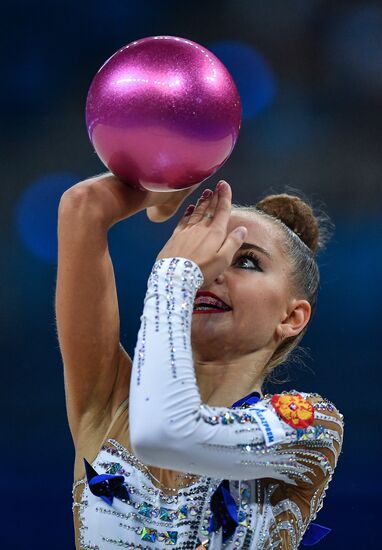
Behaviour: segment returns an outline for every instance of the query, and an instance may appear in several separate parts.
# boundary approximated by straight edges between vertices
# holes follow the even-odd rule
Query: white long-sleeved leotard
[[[130,438],[135,455],[142,461],[148,464],[221,479],[252,482],[248,505],[252,508],[250,548],[260,548],[266,539],[269,546],[288,539],[290,547],[297,547],[308,524],[317,512],[325,489],[331,477],[342,446],[343,430],[343,417],[333,405],[316,394],[292,391],[286,394],[286,406],[296,407],[297,394],[302,395],[301,421],[314,411],[314,420],[305,428],[295,428],[288,411],[283,415],[282,402],[276,410],[270,395],[249,408],[242,410],[208,406],[202,403],[195,376],[190,339],[193,307],[196,292],[203,283],[203,274],[195,262],[179,257],[159,260],[154,265],[149,280],[134,358],[130,394]],[[263,502],[261,522],[255,494],[255,480],[268,479],[267,496]],[[209,548],[219,548],[221,544],[220,533],[215,533],[211,539]],[[239,548],[237,541],[225,542],[227,548]],[[240,483],[231,486],[238,499]],[[242,532],[238,540],[243,541],[249,525]],[[282,498],[274,496],[277,488]]]
[[[196,262],[180,257],[161,259],[155,263],[149,278],[133,362],[128,411],[130,442],[134,455],[115,440],[109,439],[92,464],[97,474],[114,473],[124,474],[123,491],[109,503],[94,494],[86,480],[79,480],[86,485],[81,500],[76,506],[80,508],[81,548],[107,550],[117,547],[160,550],[172,546],[178,549],[195,549],[199,542],[208,539],[207,550],[227,550],[296,549],[320,508],[342,447],[343,431],[343,418],[334,405],[317,394],[296,391],[284,392],[276,396],[268,395],[246,408],[212,407],[202,403],[196,380],[191,350],[191,327],[193,307],[196,292],[203,283],[203,275]],[[211,532],[211,497],[222,480],[226,480],[236,507],[237,527],[228,539],[221,525]],[[144,472],[145,464],[199,475],[200,479],[169,499],[149,482]]]

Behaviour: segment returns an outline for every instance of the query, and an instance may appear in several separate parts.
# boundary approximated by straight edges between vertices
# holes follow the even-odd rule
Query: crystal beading
[[[220,543],[221,532],[209,533],[208,528],[211,515],[210,498],[222,480],[208,476],[195,476],[186,474],[187,484],[180,488],[165,487],[150,471],[148,467],[111,436],[106,439],[92,465],[98,473],[120,474],[126,476],[125,483],[131,493],[131,503],[115,499],[111,507],[91,493],[84,478],[73,483],[73,513],[78,517],[80,548],[108,550],[118,546],[132,550],[161,550],[171,545],[180,550],[195,549],[200,542],[208,540],[208,550],[252,550],[267,550],[285,545],[296,550],[303,535],[320,510],[341,449],[343,434],[343,417],[332,403],[318,394],[290,390],[281,393],[299,394],[312,401],[315,413],[314,423],[303,429],[295,429],[285,423],[281,424],[285,432],[284,441],[267,448],[251,406],[232,409],[201,404],[192,411],[200,425],[212,430],[225,430],[236,437],[218,439],[206,438],[198,443],[200,449],[219,453],[219,457],[245,471],[247,464],[253,473],[255,467],[261,469],[262,477],[258,479],[234,479],[233,471],[228,475],[230,491],[238,507],[239,526],[225,544]],[[169,358],[168,371],[172,379],[181,379],[180,358],[192,353],[190,338],[193,299],[197,288],[203,283],[203,276],[198,266],[186,258],[167,258],[156,262],[149,279],[151,296],[155,295],[152,305],[152,319],[145,315],[141,317],[142,329],[137,352],[139,356],[137,375],[133,382],[142,387],[150,373],[147,352],[150,342],[148,334],[160,332]],[[268,394],[261,401],[262,406],[271,408],[272,395]],[[308,498],[303,502],[298,496],[302,487]],[[150,321],[153,329],[149,333]]]

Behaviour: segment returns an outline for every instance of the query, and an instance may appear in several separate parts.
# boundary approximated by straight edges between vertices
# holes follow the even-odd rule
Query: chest
[[[109,474],[123,476],[123,485],[128,489],[123,498],[114,498],[111,505],[91,492],[88,484],[83,478],[74,484],[73,499],[73,510],[77,548],[111,550],[117,546],[137,550],[161,550],[172,546],[180,550],[197,548],[200,541],[209,539],[208,550],[243,548],[247,549],[256,548],[260,540],[265,539],[272,513],[271,507],[266,506],[257,481],[230,481],[230,491],[238,506],[238,526],[233,537],[223,545],[221,529],[211,535],[208,528],[211,518],[211,497],[222,480],[205,477],[199,477],[197,481],[178,490],[173,494],[166,493],[153,484],[151,475],[147,467],[116,440],[108,439],[102,447],[92,465],[97,474]]]
[[[209,504],[212,493],[220,482],[206,477],[198,478],[197,482],[180,489],[173,494],[165,493],[153,484],[148,468],[139,461],[125,448],[114,440],[108,440],[102,447],[93,464],[94,470],[99,474],[105,473],[124,477],[124,486],[128,489],[123,499],[115,497],[111,505],[92,493],[84,480],[78,481],[74,491],[74,503],[73,507],[78,544],[80,548],[100,548],[105,549],[115,547],[118,541],[123,548],[167,548],[168,544],[179,548],[195,548],[199,536],[206,537],[210,513]],[[176,473],[169,472],[170,479]]]

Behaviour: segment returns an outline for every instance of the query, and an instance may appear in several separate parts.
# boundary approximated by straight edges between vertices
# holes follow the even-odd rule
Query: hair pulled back
[[[266,217],[279,228],[282,247],[290,262],[291,268],[290,282],[292,291],[296,297],[306,299],[311,305],[311,319],[315,311],[316,307],[320,278],[319,270],[316,258],[317,253],[325,248],[334,231],[334,225],[321,207],[313,207],[310,201],[302,195],[301,191],[288,187],[288,193],[269,194],[257,202],[255,206],[247,206],[232,204],[232,212],[251,212]],[[309,322],[298,335],[286,338],[281,342],[264,368],[263,376],[265,380],[277,366],[285,362],[287,358],[302,339],[308,327]]]

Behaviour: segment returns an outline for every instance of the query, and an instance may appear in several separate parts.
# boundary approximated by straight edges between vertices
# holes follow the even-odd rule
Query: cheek
[[[264,303],[265,305],[270,311],[274,313],[279,312],[283,302],[283,295],[281,291],[276,287],[277,288],[273,287],[265,294],[264,299]]]
[[[254,289],[244,297],[240,301],[238,309],[241,319],[240,325],[245,326],[245,324],[253,326],[262,327],[266,328],[277,323],[279,319],[282,310],[283,298],[279,289],[274,285],[266,287],[263,284],[262,288]]]

